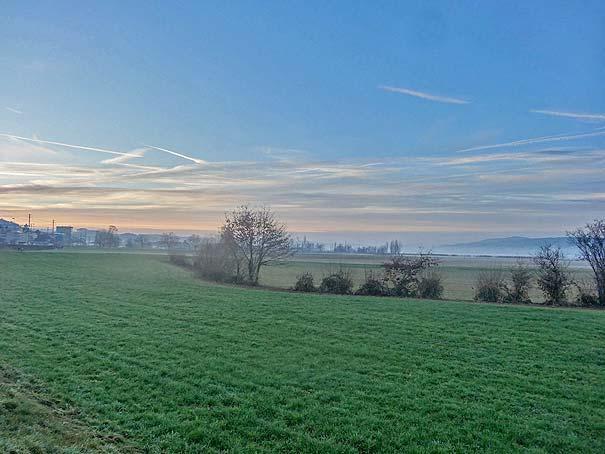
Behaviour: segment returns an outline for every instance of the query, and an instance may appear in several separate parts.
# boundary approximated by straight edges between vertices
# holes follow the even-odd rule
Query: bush
[[[505,286],[501,270],[490,270],[488,271],[484,271],[479,274],[477,278],[474,297],[475,301],[490,302],[502,302],[505,294]]]
[[[321,293],[342,294],[352,294],[353,283],[349,272],[344,270],[340,270],[337,272],[324,277],[320,285],[319,290]]]
[[[538,253],[533,259],[538,267],[538,277],[537,282],[544,295],[546,304],[559,305],[564,304],[567,300],[567,292],[571,283],[568,270],[569,264],[560,248],[549,245],[542,247]]]
[[[442,278],[440,274],[436,273],[431,273],[427,275],[422,277],[418,284],[418,295],[420,298],[431,299],[441,299],[444,289],[442,282]]]
[[[506,295],[503,302],[514,304],[531,304],[532,302],[529,296],[529,292],[531,288],[531,281],[532,277],[529,268],[519,261],[511,270],[511,285],[506,287]]]
[[[170,262],[176,265],[186,267],[190,267],[191,265],[185,254],[179,254],[173,252],[169,254],[169,258]]]
[[[313,275],[309,272],[305,272],[298,276],[295,284],[292,290],[299,292],[314,292],[317,290],[314,284],[314,280]]]
[[[597,306],[599,303],[599,299],[595,287],[592,283],[584,281],[578,281],[573,283],[577,291],[576,304],[580,306],[587,307]]]
[[[370,272],[371,273],[366,273],[365,281],[359,289],[355,293],[356,295],[373,296],[389,296],[389,289],[384,283],[383,279],[377,276]]]
[[[193,262],[193,269],[196,276],[202,278],[222,282],[241,282],[240,268],[240,264],[223,243],[219,241],[206,240],[200,244]]]
[[[418,295],[418,287],[422,274],[433,267],[438,266],[438,261],[432,256],[430,252],[424,253],[421,250],[417,256],[405,256],[401,255],[393,256],[390,261],[383,264],[385,276],[383,282],[389,289],[389,293],[394,296],[405,297],[413,297]]]

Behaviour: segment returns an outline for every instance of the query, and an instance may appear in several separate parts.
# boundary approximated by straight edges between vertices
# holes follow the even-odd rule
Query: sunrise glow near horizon
[[[122,230],[216,231],[225,211],[242,204],[271,206],[294,232],[389,237],[462,239],[509,235],[554,235],[605,214],[605,3],[587,1],[582,8],[562,2],[533,2],[521,5],[488,5],[480,3],[357,4],[338,2],[311,8],[291,3],[169,5],[126,5],[115,1],[67,6],[49,2],[30,4],[8,1],[0,18],[0,217],[25,222],[30,212],[38,226],[48,226],[52,220],[91,229],[114,224]]]

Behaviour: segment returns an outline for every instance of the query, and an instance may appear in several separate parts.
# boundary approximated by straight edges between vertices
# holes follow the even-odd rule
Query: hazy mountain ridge
[[[546,245],[551,244],[556,247],[560,247],[570,258],[577,255],[577,250],[574,244],[566,237],[548,237],[534,238],[518,236],[486,239],[474,242],[460,243],[443,245],[435,248],[435,252],[459,254],[488,255],[503,255],[526,256],[534,255],[539,248]]]

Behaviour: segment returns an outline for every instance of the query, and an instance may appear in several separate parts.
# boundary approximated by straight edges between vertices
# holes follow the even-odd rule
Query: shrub
[[[314,284],[314,280],[313,275],[309,272],[305,272],[298,276],[295,284],[292,290],[299,292],[314,292],[317,290]]]
[[[532,302],[529,296],[529,292],[531,288],[531,282],[532,278],[531,273],[528,267],[519,261],[511,270],[511,285],[506,287],[506,295],[504,298],[504,302],[514,304],[531,304]]]
[[[353,283],[349,272],[341,269],[337,272],[324,277],[320,285],[319,290],[321,293],[342,294],[348,294],[352,293]]]
[[[444,289],[442,282],[442,278],[440,274],[436,273],[431,273],[426,275],[421,278],[418,284],[418,295],[420,298],[431,299],[441,299]]]
[[[416,256],[404,256],[400,255],[391,257],[391,260],[383,265],[385,274],[384,279],[384,283],[389,289],[389,293],[394,296],[407,297],[412,297],[418,295],[418,287],[422,274],[429,269],[438,265],[438,261],[433,257],[430,252],[426,253],[421,252]]]
[[[186,267],[190,267],[191,265],[186,255],[172,252],[169,254],[169,258],[170,262],[176,265]]]
[[[542,247],[538,253],[533,259],[538,267],[538,276],[537,283],[544,295],[546,304],[558,305],[563,304],[567,301],[567,292],[571,283],[568,272],[569,264],[566,260],[563,253],[559,247],[554,247],[550,245]]]
[[[484,271],[478,274],[476,283],[474,301],[493,302],[502,302],[505,294],[505,286],[501,270],[490,270],[488,271]]]
[[[375,274],[371,272],[366,274],[365,281],[359,289],[355,293],[356,295],[375,296],[389,296],[389,290],[381,277],[375,275]]]
[[[599,303],[599,298],[596,291],[595,287],[592,283],[584,281],[575,281],[574,285],[577,291],[576,299],[576,303],[580,306],[587,307],[597,306]]]
[[[197,253],[193,262],[193,268],[195,275],[201,278],[223,282],[241,282],[240,263],[230,252],[223,242],[207,240],[201,243],[197,249]]]

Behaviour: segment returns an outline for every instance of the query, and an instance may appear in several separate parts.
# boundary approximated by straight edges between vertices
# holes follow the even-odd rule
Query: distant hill
[[[440,253],[482,255],[496,255],[529,256],[534,255],[540,247],[549,244],[560,247],[571,258],[578,254],[575,247],[567,237],[553,237],[533,238],[517,236],[512,237],[488,239],[475,242],[452,244],[440,246],[434,249],[434,252]]]

